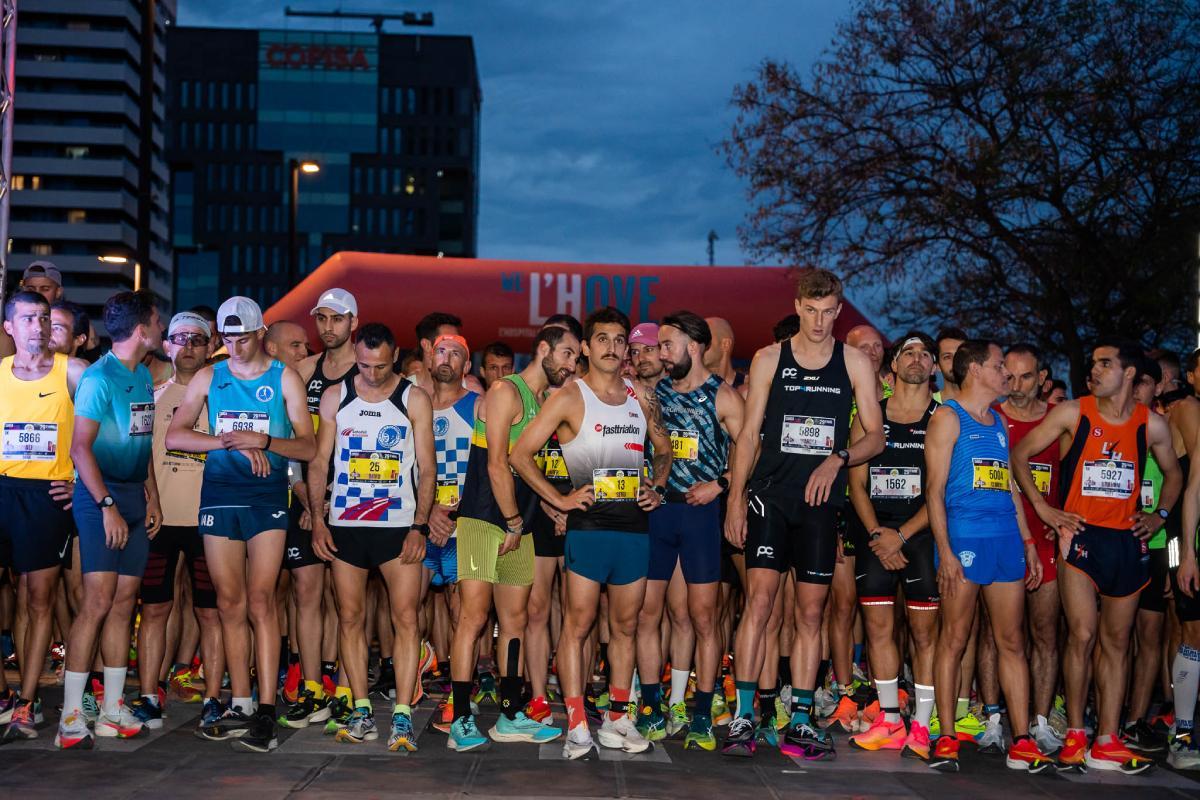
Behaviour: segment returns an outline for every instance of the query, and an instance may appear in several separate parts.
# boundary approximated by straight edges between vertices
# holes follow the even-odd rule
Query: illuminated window
[[[74,224],[85,223],[87,220],[87,215],[85,210],[77,209],[72,209],[67,211],[67,222],[70,224]]]
[[[52,245],[44,243],[40,243],[31,245],[31,254],[38,256],[49,256],[53,254],[53,249]]]
[[[22,175],[14,175],[11,182],[11,187],[13,191],[21,191],[25,189],[25,177]]]

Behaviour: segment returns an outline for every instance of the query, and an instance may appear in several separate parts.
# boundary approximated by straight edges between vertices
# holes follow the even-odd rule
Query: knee
[[[211,608],[194,608],[194,612],[198,622],[203,627],[213,626],[219,624],[219,615],[217,609]]]
[[[273,591],[257,589],[251,589],[247,594],[248,613],[253,618],[257,620],[266,618],[275,614],[276,610]]]
[[[893,623],[890,615],[881,615],[865,615],[864,624],[867,635],[870,640],[879,641],[891,639],[893,631]]]
[[[1015,655],[1023,659],[1025,654],[1025,634],[1022,626],[1014,626],[994,634],[994,639],[997,649],[1002,652],[1009,655]]]
[[[1090,649],[1094,644],[1096,640],[1096,631],[1094,627],[1089,625],[1074,625],[1068,624],[1068,640],[1067,642],[1068,646],[1078,649]]]
[[[391,620],[393,627],[398,634],[414,634],[418,628],[418,610],[415,606],[410,608],[393,609],[391,613]]]
[[[747,601],[746,612],[747,622],[756,629],[764,628],[771,616],[774,598],[772,594],[761,592],[751,593]]]
[[[548,595],[544,596],[539,593],[531,595],[527,610],[527,623],[532,626],[544,625],[549,622],[550,610],[550,599]]]
[[[706,639],[712,637],[715,633],[716,624],[715,619],[714,609],[710,608],[696,609],[689,618],[689,623],[698,638]]]
[[[682,609],[670,608],[670,618],[673,631],[684,632],[692,630],[693,625],[691,617],[686,608]]]
[[[28,614],[31,618],[44,616],[50,614],[55,602],[55,596],[51,585],[30,586],[25,594],[26,598],[25,605]]]
[[[473,638],[478,636],[488,622],[488,614],[486,608],[482,609],[474,608],[464,604],[460,609],[456,630]]]
[[[815,609],[807,606],[795,609],[794,624],[796,634],[819,634],[822,623],[822,608],[814,603]]]
[[[158,603],[147,604],[143,603],[141,612],[143,623],[158,623],[166,620],[169,616],[172,609],[172,602]]]

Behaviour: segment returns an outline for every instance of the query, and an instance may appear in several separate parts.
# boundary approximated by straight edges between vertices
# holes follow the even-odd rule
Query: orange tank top
[[[1080,514],[1088,525],[1119,529],[1129,529],[1132,516],[1139,511],[1139,490],[1147,456],[1148,409],[1140,403],[1136,405],[1128,420],[1120,424],[1101,418],[1094,396],[1080,398],[1080,418],[1069,450],[1062,460],[1062,485],[1065,490],[1064,511]]]

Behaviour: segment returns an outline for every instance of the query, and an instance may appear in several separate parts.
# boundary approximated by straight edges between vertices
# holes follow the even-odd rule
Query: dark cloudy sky
[[[717,263],[744,263],[735,232],[748,210],[744,187],[715,150],[734,117],[729,102],[733,86],[752,77],[756,64],[769,55],[808,65],[822,52],[846,3],[813,0],[716,2],[708,0],[657,2],[558,0],[429,0],[413,3],[343,0],[344,9],[434,11],[436,33],[473,35],[483,90],[482,171],[479,256],[532,259],[673,264],[705,264],[706,234],[717,230]],[[336,0],[179,0],[179,24],[369,30],[366,24],[284,18],[283,7],[326,10],[339,6]],[[395,23],[385,30],[403,32]]]

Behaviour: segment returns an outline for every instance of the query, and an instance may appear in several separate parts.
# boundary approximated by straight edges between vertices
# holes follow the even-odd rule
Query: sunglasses
[[[168,337],[169,341],[177,346],[184,347],[204,347],[208,345],[210,337],[200,334],[177,333]]]

